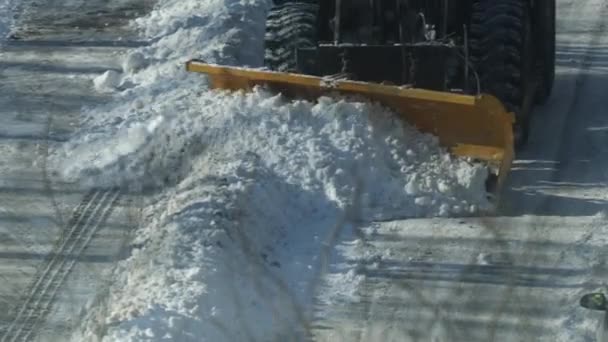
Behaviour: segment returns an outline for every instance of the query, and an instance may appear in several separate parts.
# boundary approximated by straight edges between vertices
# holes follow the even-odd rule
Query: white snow
[[[467,187],[470,183],[454,170],[466,168],[479,177],[485,174],[471,170],[481,168],[449,157],[437,144],[434,138],[399,125],[390,112],[370,104],[322,99],[318,103],[292,102],[259,89],[250,94],[206,92],[190,97],[186,88],[158,95],[156,101],[164,105],[153,113],[138,112],[138,118],[126,117],[114,133],[111,126],[96,140],[83,145],[76,140],[69,151],[75,164],[66,166],[66,179],[77,179],[90,186],[162,187],[162,192],[146,210],[146,219],[135,240],[143,246],[121,265],[111,299],[109,323],[121,322],[108,338],[114,340],[136,325],[135,336],[154,319],[154,326],[178,340],[193,332],[203,340],[218,341],[219,328],[196,322],[214,309],[220,322],[235,321],[237,313],[244,315],[244,325],[253,324],[251,333],[258,337],[265,336],[275,329],[291,330],[289,325],[274,323],[260,324],[256,316],[273,317],[273,310],[259,306],[270,301],[288,322],[299,322],[300,308],[290,316],[292,296],[306,308],[313,294],[306,290],[318,266],[315,258],[320,254],[319,243],[313,236],[325,238],[357,196],[356,220],[389,220],[400,217],[448,215],[452,208],[490,206],[480,195],[484,188]],[[172,314],[179,315],[193,330],[177,330],[165,325]],[[229,298],[243,296],[258,303],[246,310]],[[267,283],[265,272],[283,281],[291,293],[280,293],[282,286]],[[406,185],[414,177],[419,180],[419,188],[413,196],[405,192]],[[268,299],[264,289],[275,286],[278,298]],[[255,277],[263,277],[261,286],[247,285]],[[408,156],[400,146],[408,146],[417,153]],[[237,281],[236,289],[221,285]]]
[[[93,81],[95,89],[101,92],[114,90],[120,85],[121,79],[120,75],[117,71],[113,70],[109,70],[101,75],[96,77]]]
[[[605,273],[598,271],[605,259],[606,221],[597,215],[589,217],[544,217],[543,226],[531,227],[528,222],[530,216],[468,219],[419,219],[378,223],[360,229],[361,243],[342,243],[338,248],[341,260],[326,278],[337,282],[328,282],[319,299],[318,318],[327,329],[320,329],[315,336],[315,341],[410,341],[419,336],[429,337],[430,326],[442,326],[448,329],[435,339],[441,341],[537,340],[542,341],[597,341],[592,338],[603,314],[583,309],[577,305],[581,295],[593,291],[605,291]],[[353,268],[358,276],[353,281],[356,285],[352,288],[339,280],[351,278]]]
[[[320,98],[318,102],[292,101],[257,87],[252,93],[228,93],[209,90],[202,75],[185,73],[183,62],[190,58],[201,58],[212,63],[261,66],[265,14],[269,1],[180,1],[162,0],[151,14],[134,22],[154,44],[126,54],[121,75],[108,72],[94,81],[100,90],[116,86],[123,77],[114,102],[87,110],[80,130],[51,161],[62,164],[65,181],[78,181],[84,186],[120,186],[125,189],[153,191],[143,212],[143,220],[134,237],[132,255],[120,263],[104,304],[92,308],[74,340],[132,341],[149,340],[200,341],[285,340],[310,333],[311,308],[326,258],[337,240],[347,239],[359,223],[373,220],[470,214],[492,209],[484,194],[485,168],[448,155],[433,136],[421,134],[395,118],[392,112],[378,105],[350,99]],[[324,278],[347,295],[354,293],[359,276],[347,272],[336,279]]]
[[[129,54],[126,58],[123,63],[123,71],[130,74],[134,73],[142,69],[148,65],[148,61],[145,55],[142,52],[136,51]]]

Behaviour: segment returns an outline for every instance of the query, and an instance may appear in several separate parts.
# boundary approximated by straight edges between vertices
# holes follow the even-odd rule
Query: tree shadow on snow
[[[608,85],[608,47],[558,46],[557,59],[558,67],[574,58],[576,67],[571,70],[558,69],[553,93],[548,103],[535,109],[531,123],[530,142],[518,153],[504,191],[501,210],[501,215],[511,216],[530,215],[565,216],[589,216],[608,209],[608,116],[606,112],[608,101],[604,91]]]
[[[353,295],[334,296],[331,301],[320,301],[315,326],[318,335],[323,336],[326,330],[336,333],[344,340],[367,340],[379,336],[393,336],[393,340],[427,341],[438,334],[444,339],[458,341],[536,340],[559,335],[560,329],[553,322],[560,321],[572,314],[570,310],[577,310],[577,296],[584,291],[602,286],[606,272],[598,273],[591,267],[568,266],[555,261],[560,251],[569,255],[601,253],[603,246],[581,246],[574,252],[567,243],[540,241],[536,242],[435,236],[417,237],[382,229],[369,238],[373,245],[366,251],[370,253],[382,253],[384,257],[375,259],[360,259],[360,255],[341,253],[339,260],[332,260],[332,265],[338,273],[353,269],[355,274],[362,277]],[[480,262],[476,256],[481,251],[511,255],[511,260]],[[424,257],[416,254],[422,248],[434,252]],[[520,244],[525,244],[529,253],[521,254]],[[330,283],[325,292],[337,291]],[[348,249],[346,244],[340,247]],[[390,254],[383,254],[388,249]]]

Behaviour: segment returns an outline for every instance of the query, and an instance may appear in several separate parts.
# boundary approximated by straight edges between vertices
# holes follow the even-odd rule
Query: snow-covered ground
[[[602,315],[578,307],[578,301],[582,293],[599,289],[605,291],[606,267],[601,263],[607,256],[605,246],[608,236],[605,230],[606,216],[597,215],[588,217],[563,217],[537,216],[535,224],[531,226],[529,217],[504,217],[493,219],[419,219],[371,224],[361,228],[361,238],[355,243],[341,243],[340,256],[334,264],[336,270],[328,278],[335,282],[352,273],[358,284],[353,290],[350,282],[327,283],[328,288],[320,292],[317,319],[316,341],[593,341]]]
[[[100,104],[109,101],[108,95],[94,92],[92,80],[104,70],[121,68],[116,57],[127,47],[119,38],[130,39],[127,31],[103,24],[96,28],[90,23],[89,28],[105,40],[84,43],[91,36],[69,24],[69,19],[75,21],[98,16],[92,2],[67,1],[26,1],[14,2],[18,11],[9,15],[15,19],[11,30],[20,40],[7,39],[0,44],[0,302],[0,341],[21,340],[64,341],[77,323],[80,310],[104,285],[104,273],[111,270],[133,225],[132,212],[128,194],[115,201],[99,192],[94,196],[87,196],[78,186],[53,177],[62,166],[49,163],[46,154],[64,143],[78,126],[82,105]]]
[[[69,304],[69,293],[53,303],[55,315],[47,323],[68,321],[73,341],[186,341],[299,340],[305,337],[329,341],[380,340],[384,341],[589,340],[593,335],[597,317],[575,306],[581,292],[596,289],[603,283],[605,252],[605,163],[603,99],[596,91],[604,86],[604,1],[559,1],[559,73],[553,102],[540,112],[530,148],[517,163],[498,218],[464,218],[491,209],[484,195],[485,169],[447,155],[434,138],[399,125],[390,111],[377,105],[349,99],[320,98],[318,102],[291,101],[261,89],[247,94],[210,91],[203,75],[185,73],[184,62],[192,57],[229,65],[261,66],[265,16],[270,0],[159,0],[152,11],[137,18],[126,28],[114,23],[100,33],[91,27],[65,32],[29,19],[21,33],[65,45],[73,40],[119,48],[69,51],[56,57],[80,63],[87,76],[46,69],[77,81],[84,106],[59,120],[78,122],[51,147],[48,163],[54,184],[69,184],[77,193],[100,187],[119,191],[93,191],[90,202],[102,213],[119,192],[142,200],[142,212],[132,239],[114,238],[106,241],[128,242],[124,258],[102,280],[93,276],[83,261],[63,288],[81,298]],[[62,26],[85,22],[75,10],[81,3],[49,1],[50,7],[63,9]],[[104,7],[115,8],[121,1],[104,4],[92,2],[86,15],[110,19]],[[100,253],[108,252],[110,242],[98,243]],[[140,31],[140,37],[121,37],[132,30]],[[559,132],[564,143],[556,146],[554,132]],[[144,14],[150,1],[136,3]],[[443,216],[463,216],[457,220],[433,218]],[[55,274],[66,272],[68,266],[59,266]],[[67,240],[76,251],[83,246]],[[105,286],[83,286],[98,281]],[[129,235],[125,227],[115,234]]]

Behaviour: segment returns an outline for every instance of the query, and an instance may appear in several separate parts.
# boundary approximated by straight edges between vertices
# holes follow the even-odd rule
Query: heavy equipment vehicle
[[[547,102],[553,85],[555,69],[555,0],[276,0],[267,17],[265,44],[265,69],[250,69],[206,64],[193,59],[187,63],[187,70],[209,74],[213,87],[228,89],[250,89],[257,85],[265,85],[288,96],[314,98],[325,94],[357,95],[379,102],[395,110],[407,122],[426,132],[436,135],[441,143],[453,153],[485,162],[494,170],[495,190],[503,183],[512,163],[516,146],[523,146],[528,137],[530,118],[533,106]]]

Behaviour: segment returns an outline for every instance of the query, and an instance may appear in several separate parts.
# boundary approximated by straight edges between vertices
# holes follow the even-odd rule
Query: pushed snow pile
[[[385,108],[367,103],[323,98],[316,103],[302,101],[290,102],[277,95],[258,89],[251,94],[206,92],[196,96],[186,96],[185,90],[176,90],[157,98],[160,104],[154,112],[141,112],[120,122],[121,128],[114,132],[110,129],[85,145],[76,142],[69,150],[75,163],[66,168],[68,177],[92,185],[155,188],[161,192],[146,210],[148,218],[137,233],[133,255],[120,265],[103,324],[111,325],[107,341],[170,337],[174,340],[186,340],[187,334],[194,334],[203,341],[248,340],[250,335],[259,341],[271,334],[280,340],[286,335],[307,330],[313,293],[308,290],[316,271],[320,244],[341,220],[348,207],[357,215],[341,223],[456,214],[469,214],[488,207],[484,194],[485,169],[450,156],[440,148],[435,138],[403,125]]]
[[[453,157],[441,148],[434,136],[422,134],[405,125],[384,107],[368,103],[322,98],[316,103],[301,101],[289,102],[280,96],[258,89],[250,94],[209,92],[185,98],[187,92],[178,90],[157,98],[165,105],[155,110],[118,120],[121,126],[111,138],[101,136],[87,145],[77,142],[66,151],[80,156],[73,164],[65,164],[66,178],[97,186],[131,186],[138,182],[145,187],[162,187],[176,184],[193,171],[193,160],[209,153],[221,153],[222,157],[236,156],[246,151],[259,155],[265,165],[288,183],[301,185],[304,190],[319,192],[343,208],[351,198],[357,186],[362,194],[363,216],[368,218],[444,216],[450,214],[471,214],[488,207],[484,190],[487,171],[481,165],[474,165]]]
[[[210,92],[200,74],[186,74],[183,62],[193,57],[216,63],[257,66],[261,65],[266,10],[271,1],[210,0],[206,1],[163,0],[150,15],[135,22],[154,43],[126,56],[122,84],[133,86],[116,94],[119,103],[91,109],[82,120],[82,128],[53,160],[62,166],[64,181],[77,181],[88,187],[121,187],[125,192],[146,193],[142,222],[136,231],[130,256],[119,264],[108,297],[91,309],[73,341],[200,341],[301,340],[310,333],[318,274],[324,253],[343,232],[370,221],[434,216],[469,215],[491,207],[484,194],[485,169],[448,155],[433,136],[423,135],[395,118],[393,113],[378,105],[353,100],[322,98],[317,102],[290,101],[259,88],[250,94]],[[348,279],[332,279],[337,284],[357,283],[352,273]]]

